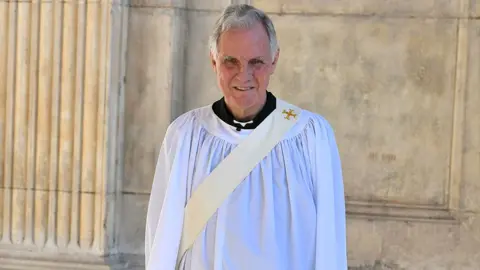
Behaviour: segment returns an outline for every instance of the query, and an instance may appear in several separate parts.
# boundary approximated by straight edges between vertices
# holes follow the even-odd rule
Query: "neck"
[[[256,105],[249,108],[243,109],[245,108],[236,108],[232,106],[231,106],[226,102],[227,107],[230,111],[236,121],[245,122],[249,121],[255,118],[265,105],[266,101],[266,95],[265,95],[263,100],[261,103],[257,104]]]

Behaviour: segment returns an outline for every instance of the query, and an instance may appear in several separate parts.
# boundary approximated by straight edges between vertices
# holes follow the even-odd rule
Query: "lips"
[[[240,87],[234,86],[233,88],[240,91],[246,91],[254,89],[254,87]]]

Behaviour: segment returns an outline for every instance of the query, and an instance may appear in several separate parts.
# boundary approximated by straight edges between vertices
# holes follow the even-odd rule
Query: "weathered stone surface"
[[[117,90],[111,91],[110,84],[118,85],[113,74],[108,82],[107,74],[111,75],[111,57],[119,44],[111,44],[111,40],[116,40],[121,29],[111,23],[117,12],[112,12],[110,3],[103,1],[80,2],[24,1],[10,1],[0,3],[0,65],[3,69],[0,73],[0,139],[2,147],[0,154],[0,203],[0,254],[3,269],[106,269],[105,255],[111,253],[113,233],[112,224],[115,216],[114,197],[107,195],[116,171],[110,160],[115,160],[115,151],[108,142],[116,141],[117,109]]]
[[[199,0],[189,0],[187,6],[190,9],[203,10],[207,10],[209,11],[214,10],[219,11],[223,9],[229,5],[234,1],[230,0],[211,0],[207,1]]]
[[[125,156],[124,163],[125,167],[123,189],[125,191],[149,193],[151,186],[159,149],[165,132],[172,116],[172,45],[173,19],[175,14],[173,10],[159,9],[135,8],[130,10],[127,60],[125,102],[125,137],[124,146]]]
[[[478,105],[480,101],[480,93],[478,89],[480,69],[478,58],[480,54],[479,49],[480,36],[479,31],[479,23],[471,21],[468,25],[467,31],[459,31],[458,60],[456,68],[456,82],[455,87],[458,96],[462,96],[461,92],[465,90],[465,101],[463,109],[465,113],[464,124],[460,130],[455,130],[458,136],[463,137],[462,151],[463,155],[454,157],[461,160],[461,178],[460,209],[467,215],[461,219],[461,223],[452,225],[436,223],[394,222],[386,222],[377,220],[373,216],[371,221],[366,221],[350,219],[348,224],[350,269],[477,269],[480,264],[479,256],[480,236],[478,210],[480,203],[478,198],[480,173],[480,130],[477,123],[480,116],[480,110]],[[377,246],[366,245],[362,239],[378,239],[382,242],[380,252]],[[432,156],[437,155],[436,151],[431,151]],[[461,27],[467,26],[463,21]],[[463,103],[457,101],[457,105]],[[468,62],[463,61],[464,57]],[[461,81],[466,78],[466,82]]]
[[[283,17],[275,17],[281,50],[280,62],[270,88],[286,99],[322,114],[331,122],[336,131],[343,161],[346,180],[346,192],[350,198],[357,200],[387,200],[420,204],[441,204],[444,198],[445,189],[443,184],[446,180],[451,147],[453,95],[454,90],[456,31],[455,22],[448,20],[390,19]],[[300,30],[306,23],[312,27]]]
[[[471,6],[470,11],[471,9],[471,15],[477,19],[478,20],[480,16],[480,0],[472,0],[471,2],[470,0]]]
[[[185,7],[186,3],[189,0],[130,0],[129,2],[129,6],[134,8],[138,7],[145,8],[164,8]]]
[[[441,0],[396,0],[392,1],[376,0],[361,1],[353,0],[342,0],[338,1],[322,0],[303,0],[299,1],[277,0],[253,0],[252,3],[256,7],[272,13],[315,13],[327,15],[338,14],[381,15],[386,15],[396,17],[408,16],[437,17],[465,16],[468,14],[461,11],[459,1]]]
[[[200,106],[204,106],[209,104],[221,97],[221,92],[217,85],[215,74],[210,63],[208,43],[208,38],[213,29],[214,23],[219,13],[206,13],[191,11],[189,13],[189,32],[187,42],[189,44],[186,56],[185,99],[186,111]]]
[[[465,108],[466,112],[465,119],[466,124],[465,129],[466,134],[464,138],[464,158],[463,163],[464,172],[463,179],[464,185],[462,189],[462,197],[463,207],[469,210],[480,212],[480,119],[480,60],[480,21],[469,21],[469,26],[468,37],[469,41],[468,45],[469,55],[468,53],[467,87]]]
[[[122,200],[121,218],[119,221],[119,233],[120,231],[119,247],[122,253],[134,254],[142,256],[144,252],[145,219],[146,217],[149,194],[124,194]]]
[[[125,115],[124,164],[122,210],[120,217],[119,238],[119,251],[128,254],[128,267],[133,267],[131,263],[137,266],[143,264],[144,238],[145,220],[148,201],[159,151],[166,129],[170,123],[179,113],[183,112],[183,52],[186,16],[183,10],[156,8],[130,8],[125,95]]]
[[[384,222],[382,221],[350,220],[348,226],[349,230],[349,266],[353,269],[392,269],[396,270],[411,269],[425,269],[429,270],[442,269],[477,269],[480,264],[479,249],[480,224],[478,217],[468,220],[460,226],[456,225],[435,224],[429,223],[408,223],[393,221]],[[376,239],[380,238],[380,250],[376,247],[365,246],[365,241],[371,238]],[[359,233],[363,235],[361,239],[352,236]],[[362,228],[361,231],[353,228]]]

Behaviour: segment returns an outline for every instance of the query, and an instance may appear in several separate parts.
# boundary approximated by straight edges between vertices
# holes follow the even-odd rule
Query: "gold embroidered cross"
[[[289,111],[283,110],[283,112],[282,113],[286,115],[285,118],[285,119],[290,120],[290,117],[292,117],[296,118],[297,116],[292,109],[287,110]]]

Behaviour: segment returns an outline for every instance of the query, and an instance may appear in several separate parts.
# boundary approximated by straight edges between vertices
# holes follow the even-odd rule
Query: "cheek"
[[[254,74],[255,79],[259,84],[263,84],[267,82],[268,82],[269,78],[269,74],[270,74],[267,70],[264,70],[260,71],[256,71]]]
[[[229,84],[232,79],[235,73],[230,70],[226,69],[221,69],[217,75],[218,75],[218,78],[222,84]]]

